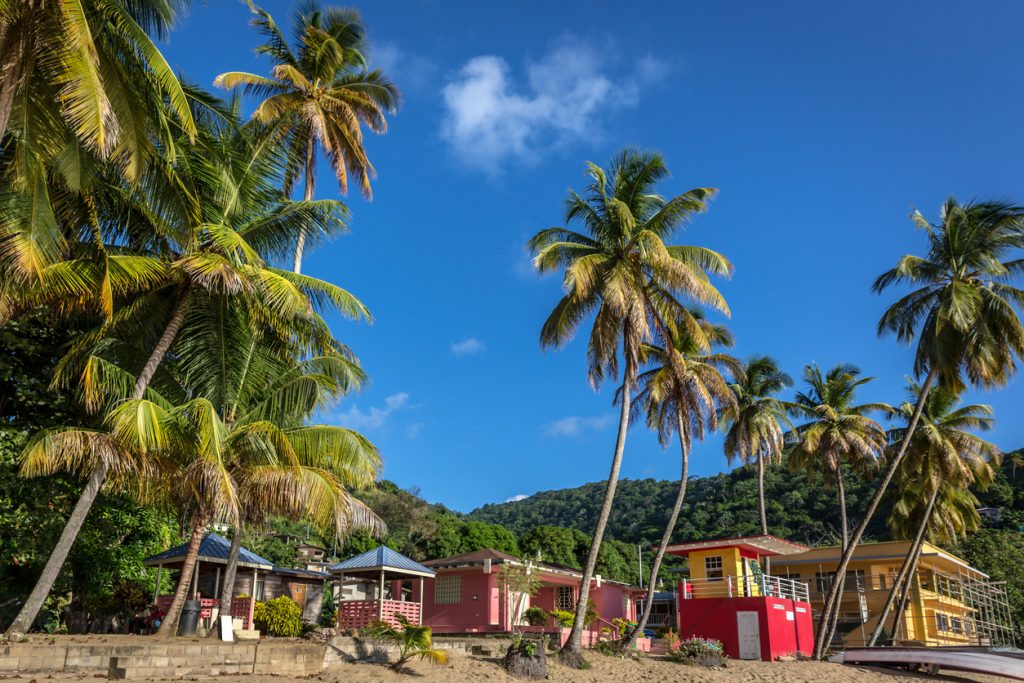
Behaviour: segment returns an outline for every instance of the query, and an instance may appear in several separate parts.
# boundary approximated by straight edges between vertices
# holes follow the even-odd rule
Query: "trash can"
[[[188,600],[184,602],[179,622],[179,635],[184,636],[191,636],[196,634],[199,619],[201,611],[201,602],[197,600]]]

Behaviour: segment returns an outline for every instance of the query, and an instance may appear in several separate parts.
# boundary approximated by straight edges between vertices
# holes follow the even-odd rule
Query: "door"
[[[737,617],[739,659],[746,660],[757,660],[761,659],[759,616],[756,611],[738,611]]]

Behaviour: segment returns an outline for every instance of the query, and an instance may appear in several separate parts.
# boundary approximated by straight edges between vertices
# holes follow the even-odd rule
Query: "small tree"
[[[446,665],[448,661],[447,651],[432,648],[432,631],[430,627],[413,625],[403,615],[396,615],[401,628],[396,627],[384,622],[376,622],[367,628],[367,632],[371,637],[392,643],[398,648],[398,658],[388,667],[393,671],[402,672],[408,663],[414,658],[426,659],[437,665]]]
[[[503,564],[498,578],[500,590],[506,605],[512,605],[511,628],[514,634],[524,614],[526,598],[535,596],[541,588],[541,581],[536,572],[536,567],[532,561],[525,560],[521,562],[507,562]]]

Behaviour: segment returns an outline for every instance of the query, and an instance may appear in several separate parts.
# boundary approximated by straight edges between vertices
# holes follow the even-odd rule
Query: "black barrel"
[[[201,602],[198,600],[185,600],[179,622],[179,635],[184,636],[190,636],[195,635],[197,628],[201,611]]]

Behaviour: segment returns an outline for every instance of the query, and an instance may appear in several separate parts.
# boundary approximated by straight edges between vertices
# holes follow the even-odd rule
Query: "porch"
[[[338,603],[338,627],[342,629],[362,629],[377,621],[398,627],[401,617],[413,624],[422,625],[423,621],[422,596],[424,579],[434,577],[433,571],[385,546],[381,546],[331,567],[331,572],[338,576],[342,587],[341,598]],[[354,583],[361,587],[363,595],[359,596],[356,590],[349,599],[345,597],[345,583]],[[414,591],[411,585],[413,581],[418,581],[418,590]]]

